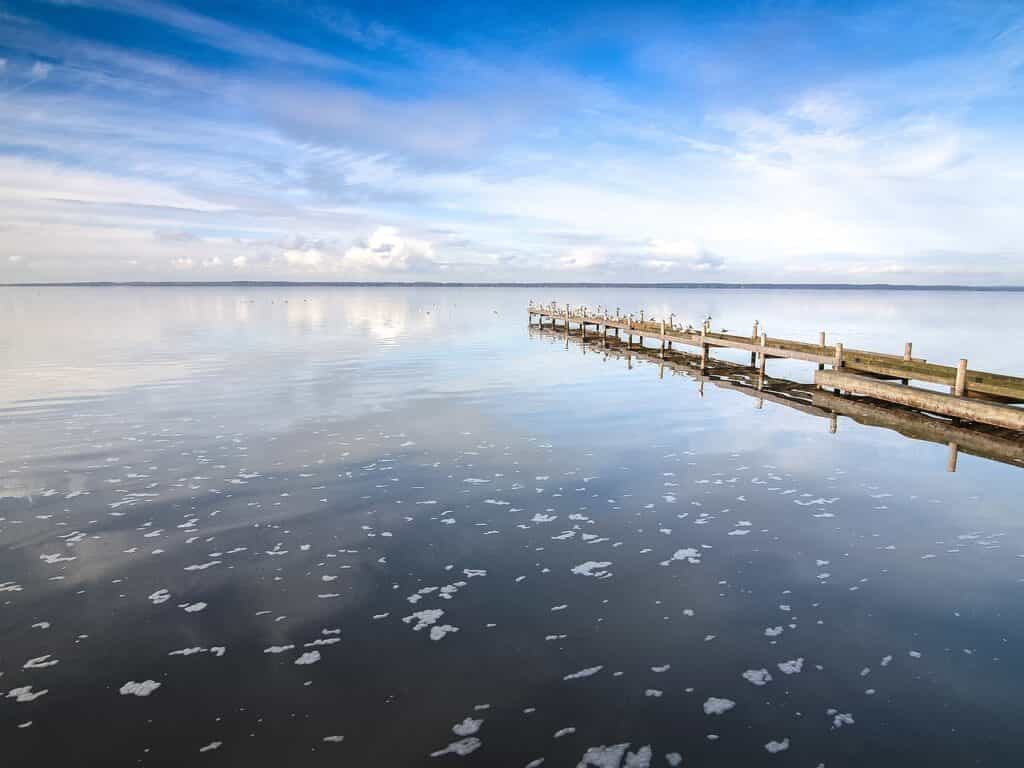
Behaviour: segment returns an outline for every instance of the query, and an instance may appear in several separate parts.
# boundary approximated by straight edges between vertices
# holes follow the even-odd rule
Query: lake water
[[[1024,676],[1024,468],[962,454],[956,473],[946,472],[947,448],[840,418],[834,435],[826,421],[739,394],[660,373],[653,363],[626,363],[527,329],[527,300],[619,307],[744,332],[758,318],[769,335],[816,340],[820,329],[849,346],[901,353],[906,340],[927,359],[1016,374],[1024,373],[1024,295],[1011,293],[501,288],[124,288],[0,288],[0,742],[4,765],[481,766],[1008,766],[1022,758],[1020,683]],[[813,365],[772,360],[768,374],[810,381]]]

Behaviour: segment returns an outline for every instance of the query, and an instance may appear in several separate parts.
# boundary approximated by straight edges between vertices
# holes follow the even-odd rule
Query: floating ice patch
[[[774,754],[787,750],[790,746],[790,742],[789,738],[785,738],[781,741],[771,741],[764,745],[764,747],[769,753]]]
[[[608,561],[587,561],[573,567],[571,570],[573,574],[598,578],[609,578],[612,574],[610,571],[602,570],[613,564]]]
[[[449,754],[454,754],[460,756],[464,756],[470,754],[479,748],[482,744],[481,740],[476,737],[469,737],[450,744],[443,749],[431,753],[430,757],[440,757]]]
[[[167,589],[160,589],[148,596],[148,599],[155,605],[161,604],[170,599],[171,595]]]
[[[663,695],[663,691],[659,689],[654,689],[650,688],[645,690],[645,696],[648,697],[659,698]]]
[[[143,697],[148,696],[154,691],[161,686],[161,683],[151,680],[146,680],[141,682],[129,681],[119,688],[120,695],[133,695]]]
[[[603,669],[603,665],[600,665],[583,669],[567,675],[562,678],[566,681],[588,677],[598,673]]]
[[[682,765],[683,759],[682,755],[677,752],[666,753],[665,757],[666,761],[671,768],[676,768]]]
[[[199,749],[199,752],[202,753],[213,751],[219,749],[223,744],[223,742],[217,741],[213,741]]]
[[[558,515],[546,515],[542,513],[536,513],[530,520],[530,522],[537,523],[546,523],[551,522],[557,519]]]
[[[653,666],[650,668],[652,672],[659,673],[663,673],[667,671],[671,668],[671,664],[666,664],[659,666]]]
[[[313,664],[321,660],[321,653],[317,650],[313,650],[311,651],[305,652],[294,661],[295,665],[308,665]]]
[[[720,715],[730,710],[735,707],[735,702],[726,698],[710,697],[703,703],[703,710],[706,715]]]
[[[567,727],[557,731],[553,734],[553,738],[560,738],[567,735],[570,735],[576,732],[576,727]]]
[[[743,678],[755,686],[761,686],[765,685],[772,680],[772,675],[764,668],[755,670],[754,669],[748,670],[742,673]]]
[[[185,611],[191,613],[199,612],[203,610],[207,607],[207,603],[203,602],[197,602],[193,603],[186,603],[179,606]]]
[[[777,664],[778,669],[785,674],[790,675],[800,673],[802,669],[805,658],[801,657],[800,658],[783,662]]]
[[[50,622],[46,621],[41,621],[31,625],[31,628],[36,629],[49,629],[51,626]]]
[[[764,630],[764,635],[767,637],[776,637],[782,634],[784,630],[782,626],[777,626],[775,627],[769,627]]]
[[[340,743],[346,738],[342,735],[332,735],[323,737],[322,741],[329,743]]]

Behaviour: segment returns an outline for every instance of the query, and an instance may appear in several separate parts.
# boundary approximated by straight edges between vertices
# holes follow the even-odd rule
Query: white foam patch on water
[[[587,561],[573,567],[571,571],[573,574],[597,578],[607,578],[612,575],[610,571],[604,570],[613,563],[609,561]]]
[[[469,737],[452,743],[443,749],[431,753],[430,757],[441,757],[448,754],[454,754],[460,756],[465,756],[477,750],[482,744],[481,740],[476,737]]]
[[[551,522],[557,519],[559,515],[546,515],[542,513],[536,513],[530,520],[530,522],[537,523],[546,523]]]
[[[834,713],[832,729],[838,729],[846,725],[851,725],[855,723],[853,716],[849,713]]]
[[[593,747],[588,748],[576,768],[585,768],[589,766],[595,768],[619,768],[625,753],[629,746],[629,743],[616,744],[618,745]]]
[[[297,665],[308,665],[313,664],[321,660],[321,653],[317,650],[312,650],[314,651],[305,652],[296,659],[294,663]]]
[[[51,667],[59,663],[59,659],[51,659],[50,653],[42,656],[30,659],[23,664],[23,669],[39,669]]]
[[[559,730],[554,733],[553,737],[557,739],[567,735],[570,735],[576,732],[576,727],[567,727]]]
[[[782,626],[777,626],[775,627],[769,627],[764,630],[764,635],[767,637],[776,637],[782,634],[784,630]]]
[[[39,691],[33,691],[32,686],[24,686],[10,690],[7,694],[7,698],[14,698],[17,703],[26,703],[31,702],[43,696],[48,693],[48,689],[44,689]]]
[[[720,715],[734,708],[736,703],[728,698],[710,697],[703,703],[703,710],[706,715]]]
[[[199,612],[203,610],[207,607],[207,603],[203,602],[197,602],[195,603],[189,603],[183,604],[179,606],[185,611],[191,613]]]
[[[224,743],[220,741],[213,741],[204,746],[199,749],[199,752],[202,753],[213,751],[219,749]]]
[[[772,680],[772,677],[768,670],[762,668],[763,669],[755,669],[748,670],[742,673],[743,678],[754,685],[759,686],[765,685]]]
[[[565,681],[578,679],[588,677],[598,673],[603,669],[603,665],[600,665],[583,669],[565,676],[563,678]]]
[[[73,556],[63,556],[58,553],[54,554],[41,554],[38,558],[49,564],[55,564],[63,562],[68,562],[76,560],[77,558]]]
[[[170,599],[171,595],[167,589],[161,589],[154,592],[148,596],[148,599],[155,605],[161,604]]]
[[[133,695],[143,697],[148,696],[161,686],[161,683],[151,680],[146,680],[141,682],[129,681],[120,687],[119,691],[121,695]]]
[[[645,745],[639,749],[636,753],[628,752],[623,763],[623,768],[650,768],[652,756],[652,750],[650,745]]]
[[[346,738],[342,735],[332,735],[323,737],[322,741],[329,743],[340,743]]]
[[[666,761],[671,768],[676,768],[682,764],[683,758],[681,754],[677,752],[666,753],[665,757]]]
[[[439,641],[444,638],[447,634],[457,632],[459,631],[458,627],[453,626],[448,624],[431,626],[429,636],[432,641]]]
[[[802,669],[805,658],[801,657],[800,658],[783,662],[777,664],[778,669],[783,673],[788,675],[800,673]]]
[[[769,753],[775,754],[789,749],[790,743],[789,738],[785,738],[781,741],[771,741],[765,744],[764,747]]]
[[[700,564],[702,554],[697,548],[686,548],[679,549],[667,560],[659,562],[663,566],[668,566],[674,561],[684,561],[693,564]]]
[[[660,698],[663,694],[663,690],[650,688],[645,690],[645,697]]]
[[[292,644],[286,644],[288,645],[272,646],[264,649],[264,653],[277,654],[292,650],[296,647]]]
[[[484,721],[483,719],[477,719],[466,717],[462,722],[455,725],[451,728],[454,734],[462,737],[471,736],[477,733]]]
[[[205,570],[216,565],[220,565],[222,561],[218,560],[213,560],[208,562],[200,564],[195,564],[184,567],[184,570],[189,571],[200,571]]]
[[[434,625],[444,614],[444,610],[440,609],[426,609],[402,618],[403,623],[409,624],[415,621],[413,628],[415,632]]]
[[[660,666],[653,666],[650,668],[652,672],[659,673],[663,673],[667,671],[671,668],[671,664],[665,664]]]

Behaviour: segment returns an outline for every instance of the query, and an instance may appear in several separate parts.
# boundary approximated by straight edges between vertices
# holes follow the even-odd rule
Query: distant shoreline
[[[910,291],[1024,292],[1024,285],[1005,286],[937,285],[870,283],[861,284],[843,283],[734,283],[716,282],[702,283],[680,282],[649,283],[605,282],[445,282],[423,281],[160,281],[89,281],[75,282],[0,283],[0,287],[30,288],[53,287],[236,287],[255,288],[276,287],[280,288],[301,287],[351,287],[496,288],[649,288],[734,290],[739,289],[768,290],[865,290]]]

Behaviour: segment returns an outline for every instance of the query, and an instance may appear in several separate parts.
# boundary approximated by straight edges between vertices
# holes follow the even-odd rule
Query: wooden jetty
[[[1024,433],[1024,410],[1014,404],[1024,403],[1024,378],[969,369],[967,359],[961,359],[956,366],[940,365],[912,356],[912,344],[907,342],[902,355],[848,348],[839,342],[826,345],[826,334],[821,332],[817,343],[769,337],[756,320],[749,337],[721,332],[712,332],[706,319],[699,329],[675,324],[675,317],[654,319],[624,315],[616,308],[614,315],[607,310],[536,305],[531,302],[528,308],[529,323],[553,329],[558,328],[568,336],[574,329],[583,340],[589,334],[606,346],[612,338],[627,349],[650,350],[644,343],[647,338],[660,343],[654,350],[662,360],[678,345],[699,348],[699,364],[702,369],[708,365],[714,349],[731,349],[750,353],[750,364],[763,378],[768,359],[787,359],[816,363],[815,385],[820,389],[903,406],[919,411]],[[912,381],[949,387],[949,394],[911,385]]]
[[[631,345],[613,336],[604,338],[594,334],[584,337],[579,327],[566,333],[563,327],[532,325],[531,333],[576,344],[607,359],[623,359],[631,369],[635,360],[657,365],[660,378],[668,371],[672,375],[684,375],[697,382],[699,395],[703,398],[705,383],[753,398],[758,409],[768,402],[827,420],[829,432],[838,432],[838,417],[843,416],[866,426],[889,429],[909,438],[948,446],[947,470],[956,471],[959,452],[1024,468],[1024,436],[1021,432],[978,424],[964,424],[952,419],[939,418],[906,406],[864,398],[852,398],[821,390],[817,386],[769,376],[755,368],[719,359],[702,360],[702,355],[679,351]]]

